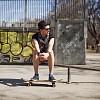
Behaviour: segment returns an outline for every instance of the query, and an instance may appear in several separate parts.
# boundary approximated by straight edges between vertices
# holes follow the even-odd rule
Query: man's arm
[[[54,43],[54,38],[51,38],[48,45],[48,49],[47,52],[52,52],[53,47]]]
[[[38,42],[36,39],[33,39],[32,42],[37,52],[40,53],[40,50]]]

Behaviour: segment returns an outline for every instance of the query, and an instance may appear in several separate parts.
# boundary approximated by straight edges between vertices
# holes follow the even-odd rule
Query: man
[[[50,32],[50,25],[48,24],[44,21],[40,21],[38,24],[39,32],[33,35],[32,37],[32,41],[34,45],[35,49],[33,52],[33,64],[35,73],[32,79],[37,80],[39,80],[39,76],[38,69],[39,63],[46,60],[48,61],[49,71],[49,81],[56,81],[56,80],[53,75],[54,63],[54,54],[53,49],[54,41],[54,37]]]

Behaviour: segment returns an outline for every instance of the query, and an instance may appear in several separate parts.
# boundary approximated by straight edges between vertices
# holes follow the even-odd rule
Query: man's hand
[[[49,53],[40,53],[39,56],[40,61],[43,61],[48,59],[49,55]]]

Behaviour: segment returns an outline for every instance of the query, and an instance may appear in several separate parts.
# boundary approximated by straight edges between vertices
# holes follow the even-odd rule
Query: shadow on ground
[[[28,80],[23,80],[22,78],[20,79],[14,79],[4,78],[0,78],[0,84],[3,84],[4,85],[13,87],[18,86],[28,86]],[[53,86],[48,84],[44,83],[46,84],[42,83],[37,84],[39,83],[33,83],[32,86],[36,86],[47,87],[51,87]]]
[[[24,86],[25,85],[25,81],[21,79],[13,79],[5,78],[1,78],[0,80],[0,84],[6,85],[9,86]]]

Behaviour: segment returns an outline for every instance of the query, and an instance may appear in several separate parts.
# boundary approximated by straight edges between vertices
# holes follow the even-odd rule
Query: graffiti
[[[29,60],[31,61],[27,61],[27,58],[30,57],[30,56],[32,53],[34,49],[32,45],[31,39],[33,34],[34,33],[26,33],[10,32],[0,32],[0,63],[9,62],[7,63],[22,62],[27,62],[25,63],[29,62],[29,63],[33,61]]]
[[[10,62],[10,55],[0,55],[0,63],[6,62]]]
[[[20,62],[20,57],[12,57],[12,62]]]
[[[23,60],[25,61],[23,62],[28,63],[32,63],[32,55],[31,55]]]
[[[10,55],[0,55],[0,62],[1,64],[4,63],[2,64],[7,63],[7,64],[10,63],[32,63],[32,56],[26,57],[18,56],[14,56],[10,57]]]

